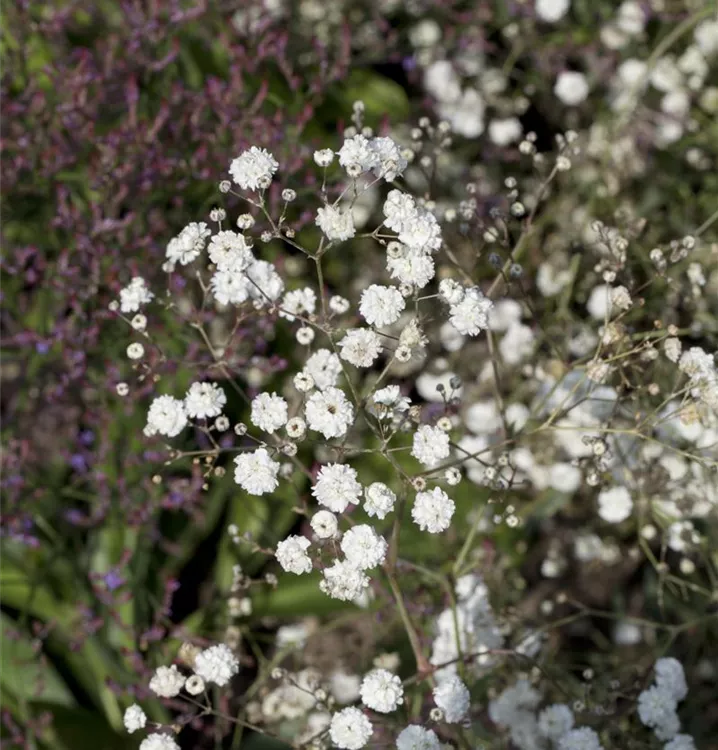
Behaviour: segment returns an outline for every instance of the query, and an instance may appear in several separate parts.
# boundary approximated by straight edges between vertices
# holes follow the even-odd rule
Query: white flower
[[[570,7],[570,0],[536,0],[536,14],[541,20],[549,23],[553,23],[561,19],[568,11]]]
[[[455,305],[461,302],[464,298],[465,290],[461,284],[452,279],[442,279],[439,285],[439,293],[441,298],[449,305]]]
[[[570,708],[564,704],[554,704],[544,709],[539,715],[538,720],[538,729],[540,734],[544,737],[555,743],[574,727],[574,717]]]
[[[241,454],[234,459],[235,465],[234,480],[250,494],[259,495],[274,491],[279,484],[277,477],[280,468],[280,464],[271,459],[268,452],[265,448],[260,448],[253,452]]]
[[[180,750],[180,747],[171,735],[164,733],[153,733],[145,738],[140,745],[139,750]]]
[[[381,713],[390,713],[403,703],[403,688],[401,680],[398,676],[384,669],[375,669],[367,674],[362,681],[360,692],[363,704],[372,709]]]
[[[387,182],[391,182],[404,172],[407,166],[407,161],[402,155],[399,147],[390,137],[376,137],[369,143],[375,155],[378,163],[374,168],[374,174],[378,177],[383,177]]]
[[[655,685],[639,693],[637,710],[641,722],[646,726],[654,728],[659,726],[665,723],[667,717],[676,713],[677,701],[672,692],[661,687]]]
[[[411,455],[417,459],[421,464],[429,468],[436,466],[440,461],[446,458],[450,455],[450,439],[448,434],[439,428],[426,425],[421,425],[414,434]]]
[[[314,160],[317,165],[324,168],[328,167],[332,162],[334,158],[334,152],[330,149],[322,149],[314,152],[313,157]]]
[[[665,657],[657,660],[655,667],[656,679],[655,681],[657,686],[672,695],[676,701],[682,701],[688,693],[688,689],[682,664],[677,659],[670,657]]]
[[[384,225],[388,228],[397,232],[402,232],[404,228],[409,226],[416,218],[418,214],[418,210],[413,197],[398,190],[394,189],[389,192],[383,207],[385,218]]]
[[[348,562],[360,569],[365,570],[373,568],[382,563],[386,556],[388,545],[384,538],[377,534],[373,527],[365,524],[360,524],[349,529],[344,535],[341,542],[341,548]]]
[[[317,481],[312,489],[312,493],[319,503],[335,513],[344,512],[349,504],[358,504],[362,491],[362,486],[357,480],[357,471],[346,464],[330,464],[322,467],[317,477]]]
[[[467,290],[462,301],[450,306],[450,322],[455,329],[463,335],[475,336],[488,327],[488,315],[493,305],[490,299],[484,296],[476,286]]]
[[[709,58],[718,54],[718,20],[709,18],[696,26],[693,33],[696,44],[706,58]]]
[[[410,408],[411,402],[409,398],[401,395],[400,387],[396,385],[391,385],[379,390],[373,394],[372,399],[374,403],[383,406],[388,407],[393,410],[401,412],[405,412]]]
[[[142,305],[149,303],[154,298],[154,294],[149,290],[143,277],[133,277],[129,285],[120,291],[120,308],[121,312],[126,314],[136,312],[140,309]]]
[[[520,679],[512,686],[508,687],[495,699],[489,703],[489,716],[494,723],[503,726],[508,727],[520,720],[522,716],[535,710],[541,699],[540,693],[532,687],[526,679]],[[452,611],[447,610],[453,615]]]
[[[577,729],[573,729],[566,733],[558,742],[558,750],[603,750],[598,736],[594,730],[586,727]]]
[[[425,729],[418,725],[409,725],[397,736],[396,745],[397,750],[440,750],[441,746],[438,738],[433,730]]]
[[[306,420],[309,428],[323,434],[326,439],[344,436],[345,435],[354,418],[353,408],[342,390],[334,387],[329,387],[322,391],[313,393],[307,401],[305,409]]]
[[[364,572],[347,561],[336,560],[332,566],[324,569],[323,574],[323,579],[320,583],[320,588],[324,593],[333,598],[345,601],[353,601],[363,594],[369,583],[369,579]]]
[[[328,205],[318,209],[317,216],[315,222],[330,241],[343,241],[351,238],[355,236],[355,229],[351,211],[348,209],[343,211],[332,206]]]
[[[586,304],[587,310],[592,317],[597,320],[604,320],[610,316],[612,307],[611,300],[612,287],[607,284],[595,286],[592,291]]]
[[[668,535],[667,544],[669,548],[677,552],[683,552],[689,547],[698,544],[700,538],[692,522],[687,521],[678,521],[671,524],[668,529]]]
[[[405,301],[399,290],[394,287],[388,287],[377,285],[372,285],[362,293],[359,307],[360,313],[369,324],[381,327],[392,324],[397,321],[405,307]]]
[[[617,486],[600,491],[598,496],[599,516],[605,521],[609,523],[619,523],[625,520],[631,515],[633,504],[629,491],[625,487]]]
[[[187,423],[187,416],[185,411],[184,402],[169,395],[164,395],[155,398],[149,408],[147,419],[147,424],[144,429],[144,434],[149,437],[159,433],[168,437],[174,437],[180,433]]]
[[[459,677],[454,676],[442,681],[433,691],[434,700],[436,704],[442,711],[444,715],[444,720],[449,723],[456,723],[462,721],[468,713],[470,706],[470,694],[466,686]]]
[[[206,223],[202,222],[198,223],[192,222],[185,227],[180,233],[168,243],[166,250],[166,256],[171,267],[178,262],[182,265],[186,265],[190,263],[198,257],[204,248],[206,238],[212,233]]]
[[[320,349],[311,356],[307,361],[302,371],[311,376],[317,389],[322,390],[335,386],[342,371],[342,366],[338,356],[329,350],[325,349]]]
[[[517,365],[532,355],[535,347],[536,340],[533,330],[528,326],[518,323],[512,323],[499,343],[499,351],[505,364],[511,366]]]
[[[232,304],[237,305],[241,304],[249,298],[249,292],[250,282],[244,274],[233,270],[220,270],[212,275],[210,282],[210,286],[215,299],[220,303],[226,305]]]
[[[449,527],[455,508],[455,504],[441,488],[435,488],[431,490],[417,493],[414,505],[412,509],[412,518],[421,530],[426,530],[432,533],[438,533],[444,531]]]
[[[286,424],[288,416],[288,406],[286,400],[274,393],[270,393],[263,392],[254,398],[251,405],[251,420],[254,425],[271,434]]]
[[[196,656],[194,663],[194,672],[207,683],[214,683],[221,687],[226,685],[239,670],[239,662],[229,647],[225,644],[219,644],[203,650]]]
[[[134,704],[125,710],[123,720],[124,726],[130,734],[145,727],[147,719],[146,715],[140,706],[136,704]]]
[[[286,293],[282,301],[281,306],[280,316],[290,321],[294,321],[296,315],[301,315],[305,317],[311,315],[315,312],[317,298],[315,292],[309,287],[304,287],[306,288],[293,290]]]
[[[155,672],[149,683],[150,690],[160,697],[169,698],[177,696],[180,692],[185,683],[185,677],[178,670],[176,664],[169,667],[161,666]]]
[[[690,735],[682,734],[676,736],[664,746],[663,750],[697,750],[693,739]]]
[[[358,367],[370,367],[382,351],[381,340],[378,334],[367,328],[349,329],[342,340],[338,342],[341,358]]]
[[[198,675],[194,674],[188,678],[185,684],[185,689],[189,694],[194,695],[199,695],[205,691],[205,681]]]
[[[247,289],[250,297],[255,300],[255,306],[262,307],[271,304],[281,297],[284,290],[284,283],[273,264],[260,260],[251,264],[246,271],[247,282]]]
[[[371,736],[373,731],[372,725],[368,718],[358,709],[354,707],[348,707],[334,714],[331,720],[329,733],[332,743],[342,750],[359,750],[365,747]]]
[[[375,516],[381,520],[385,518],[387,514],[393,510],[396,499],[395,493],[386,485],[380,482],[375,482],[368,486],[365,492],[365,497],[363,506],[368,516],[373,517]]]
[[[350,308],[350,302],[345,298],[339,295],[334,295],[330,297],[328,304],[330,311],[340,315],[346,313]]]
[[[318,538],[323,539],[327,539],[336,537],[338,533],[338,522],[336,516],[331,512],[327,510],[320,510],[312,516],[310,524],[312,529]]]
[[[409,222],[403,225],[398,237],[400,242],[410,248],[429,253],[440,248],[442,242],[441,229],[435,216],[426,210],[422,210]]]
[[[219,270],[242,272],[254,261],[251,251],[243,235],[229,230],[219,232],[211,238],[208,247],[208,252],[211,262],[215,264]]]
[[[202,382],[196,382],[191,385],[185,397],[184,404],[187,415],[192,418],[212,418],[220,415],[227,401],[226,395],[222,389],[214,383]]]
[[[457,101],[442,101],[439,107],[439,114],[444,118],[448,119],[452,127],[453,132],[468,138],[476,138],[483,133],[485,125],[485,114],[486,104],[480,92],[475,88],[467,88],[460,95]],[[500,72],[493,77],[501,85],[502,74]],[[484,87],[488,80],[488,76],[484,76]]]
[[[500,147],[504,147],[520,139],[522,134],[522,127],[520,121],[515,117],[500,119],[495,119],[490,122],[488,130],[488,134],[491,142]]]
[[[138,360],[142,358],[145,352],[144,347],[141,343],[137,342],[132,342],[127,348],[126,352],[129,359],[134,360]]]
[[[275,555],[283,570],[299,575],[311,572],[312,568],[312,562],[306,551],[310,545],[310,540],[302,536],[290,536],[278,543]]]
[[[235,183],[245,190],[254,190],[267,187],[278,168],[278,163],[269,151],[253,146],[248,150],[243,152],[231,162],[229,171]]]
[[[401,246],[401,253],[395,257],[387,256],[387,269],[391,276],[403,284],[407,284],[420,289],[426,286],[435,277],[435,264],[433,258],[420,249]]]
[[[355,674],[348,674],[342,670],[336,670],[329,676],[329,687],[333,696],[339,704],[344,705],[352,703],[360,698],[360,692],[361,678]]]
[[[340,165],[346,168],[351,166],[355,166],[360,168],[362,172],[367,172],[379,166],[379,157],[376,151],[372,147],[371,143],[364,135],[357,135],[344,141],[343,145],[338,153]]]
[[[574,71],[562,71],[558,77],[554,88],[554,92],[559,99],[565,104],[569,106],[575,106],[583,102],[587,98],[589,91],[589,86],[585,76],[582,73]]]
[[[306,423],[301,417],[295,417],[287,421],[285,429],[288,436],[289,437],[294,440],[298,440],[304,437],[306,433]]]

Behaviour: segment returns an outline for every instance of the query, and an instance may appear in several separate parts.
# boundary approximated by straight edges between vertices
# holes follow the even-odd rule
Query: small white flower
[[[251,420],[254,425],[271,434],[286,424],[288,416],[288,406],[286,401],[275,393],[261,393],[253,399],[251,406]]]
[[[328,539],[336,537],[338,533],[338,522],[336,516],[331,512],[327,510],[318,510],[312,517],[310,524],[312,529],[318,538],[323,539]]]
[[[347,561],[337,560],[332,566],[324,569],[323,574],[323,579],[320,583],[320,588],[324,593],[333,598],[345,601],[354,601],[364,593],[369,584],[369,580],[365,573]]]
[[[221,387],[213,383],[203,382],[198,382],[191,385],[185,397],[184,401],[185,409],[189,417],[194,418],[211,418],[219,416],[227,401],[226,395]]]
[[[453,676],[441,682],[433,691],[434,700],[436,704],[442,711],[444,715],[444,720],[449,723],[456,723],[462,721],[468,713],[470,706],[470,695],[466,686],[459,677]]]
[[[307,361],[302,371],[311,376],[317,389],[324,390],[330,387],[335,386],[342,371],[342,366],[338,356],[329,350],[325,349],[320,349],[313,354]]]
[[[211,238],[208,247],[208,254],[212,263],[220,270],[235,273],[240,273],[246,270],[254,260],[251,250],[243,235],[229,230],[219,232]]]
[[[393,510],[396,500],[396,495],[388,486],[380,482],[374,482],[365,489],[364,509],[369,517],[375,516],[382,520]]]
[[[328,167],[334,159],[334,154],[331,149],[322,149],[314,152],[313,157],[314,160],[317,165],[324,168]]]
[[[684,700],[688,692],[688,688],[683,667],[681,663],[677,659],[670,657],[665,657],[657,660],[654,668],[656,675],[656,685],[660,688],[671,694],[676,701],[680,701]]]
[[[120,291],[120,308],[121,312],[126,314],[136,312],[145,304],[149,303],[154,298],[154,294],[149,290],[143,277],[133,277],[129,285]]]
[[[201,651],[196,657],[194,663],[194,672],[207,683],[214,683],[221,687],[226,685],[239,670],[239,662],[229,647],[224,644],[219,644]]]
[[[343,391],[334,387],[329,387],[322,391],[313,393],[308,399],[305,408],[305,415],[307,423],[310,429],[322,433],[326,439],[340,437],[345,435],[354,418],[354,413],[352,405],[347,399]]]
[[[639,694],[637,710],[641,722],[646,726],[654,728],[664,724],[667,717],[676,713],[677,703],[676,699],[672,693],[663,687],[653,686]]]
[[[187,423],[187,416],[185,411],[184,402],[169,395],[163,395],[154,399],[148,411],[147,424],[144,430],[144,434],[149,437],[159,433],[168,437],[174,437],[180,433]]]
[[[412,509],[412,518],[421,530],[425,530],[431,533],[439,533],[448,529],[455,510],[455,504],[441,488],[435,488],[431,490],[417,493],[414,505]]]
[[[288,437],[294,440],[300,440],[306,433],[306,423],[301,417],[294,417],[288,421],[285,428]]]
[[[164,733],[154,733],[147,736],[140,745],[139,750],[180,750],[179,746],[171,735]]]
[[[234,182],[245,190],[256,190],[267,187],[278,168],[278,163],[267,150],[252,146],[249,150],[245,151],[231,162],[229,170]]]
[[[588,83],[585,77],[582,73],[574,71],[562,71],[558,77],[554,88],[554,92],[561,101],[568,106],[575,106],[583,102],[587,98],[589,91]]]
[[[235,465],[234,480],[250,494],[259,495],[274,491],[279,484],[277,477],[281,465],[271,459],[268,452],[265,448],[260,448],[253,452],[243,453],[234,458]]]
[[[544,709],[539,715],[538,720],[538,730],[541,735],[554,743],[558,742],[563,736],[573,728],[574,724],[574,715],[570,708],[564,704],[554,704]]]
[[[312,489],[312,493],[319,503],[335,513],[340,513],[345,511],[349,504],[358,504],[362,493],[362,486],[357,480],[357,471],[346,464],[330,464],[322,467],[317,477],[317,481]]]
[[[176,665],[171,665],[170,667],[160,666],[155,672],[149,683],[150,690],[160,697],[169,698],[177,696],[181,691],[185,683],[185,677],[179,671]]]
[[[573,729],[567,732],[558,742],[558,750],[603,750],[598,736],[594,730],[587,727],[583,727],[578,729]]]
[[[409,725],[397,736],[396,743],[397,750],[440,750],[441,745],[437,736],[433,730],[426,729],[418,725]]]
[[[488,328],[488,315],[493,305],[490,299],[484,296],[476,286],[465,291],[465,295],[461,302],[451,305],[449,322],[457,331],[463,335],[475,336]]]
[[[306,551],[310,545],[310,540],[302,536],[290,536],[278,544],[276,551],[276,557],[283,570],[299,575],[311,572],[312,568],[312,562]]]
[[[315,292],[309,287],[293,290],[286,293],[281,304],[282,309],[279,314],[283,318],[293,322],[296,315],[309,316],[315,312],[317,299]]]
[[[341,358],[358,367],[370,367],[382,351],[381,340],[379,336],[369,328],[349,329],[342,340],[338,342]]]
[[[436,466],[440,461],[447,458],[450,454],[450,439],[448,434],[439,428],[427,425],[423,425],[419,427],[414,435],[411,455],[417,459],[421,464],[429,468]]]
[[[132,360],[138,360],[143,357],[145,352],[144,347],[140,342],[134,342],[129,344],[126,351],[128,358]]]
[[[359,307],[360,313],[369,324],[381,327],[389,325],[397,321],[405,307],[405,301],[399,290],[393,287],[386,287],[378,285],[372,285],[362,293]]]
[[[598,497],[599,515],[603,520],[609,523],[619,523],[625,520],[631,515],[633,504],[629,491],[624,487],[617,486],[611,488],[605,489],[600,492]]]
[[[350,305],[349,301],[345,298],[338,295],[334,295],[329,299],[328,306],[331,311],[337,314],[344,314],[350,309]]]
[[[385,559],[388,547],[387,543],[383,537],[379,536],[371,525],[361,524],[350,528],[344,535],[341,542],[341,548],[345,555],[348,562],[360,569],[365,570],[373,568],[382,563]]]
[[[136,704],[134,704],[125,710],[123,720],[124,726],[130,734],[146,726],[147,719],[146,715],[140,706]]]
[[[329,205],[318,209],[317,216],[315,222],[316,224],[330,241],[343,241],[351,238],[355,236],[355,228],[351,211],[350,209],[342,210]]]
[[[363,704],[372,709],[381,713],[389,713],[397,709],[403,702],[403,688],[401,680],[398,676],[384,669],[375,669],[367,674],[362,681],[360,692]]]
[[[348,707],[333,715],[330,724],[330,737],[333,744],[342,750],[359,750],[367,745],[373,731],[372,725],[368,718],[358,709],[353,707]]]
[[[536,0],[536,15],[543,21],[550,23],[554,23],[561,19],[568,11],[570,7],[570,0]]]
[[[183,265],[187,265],[196,259],[204,249],[206,238],[211,235],[211,231],[205,222],[196,223],[194,222],[189,224],[174,238],[168,244],[166,250],[166,255],[170,267],[174,267],[177,262]]]
[[[439,285],[439,293],[441,298],[449,305],[455,305],[460,303],[463,299],[465,292],[464,286],[452,279],[442,279]]]
[[[198,695],[204,692],[205,688],[205,683],[203,679],[198,675],[194,674],[188,678],[185,684],[185,689],[189,694],[194,695]]]

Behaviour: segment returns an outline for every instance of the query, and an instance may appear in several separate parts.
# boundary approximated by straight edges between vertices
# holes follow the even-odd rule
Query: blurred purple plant
[[[291,34],[288,26],[264,13],[262,1],[202,2],[189,9],[179,2],[141,3],[68,2],[55,7],[27,0],[8,8],[4,19],[9,41],[2,80],[4,131],[2,135],[4,305],[2,315],[4,451],[3,491],[7,497],[2,532],[28,544],[37,544],[30,515],[60,486],[68,496],[80,497],[85,484],[93,488],[90,508],[65,507],[64,520],[83,526],[101,521],[128,475],[108,476],[101,468],[118,450],[110,424],[119,417],[112,386],[121,379],[111,363],[118,355],[106,308],[130,273],[160,267],[165,244],[187,221],[206,218],[214,194],[211,190],[230,154],[254,144],[269,148],[281,159],[285,172],[300,181],[307,154],[295,146],[333,82],[347,73],[350,40],[346,34],[332,48]],[[237,10],[253,14],[252,33],[241,35],[230,21]],[[209,186],[209,192],[197,192],[196,185]]]

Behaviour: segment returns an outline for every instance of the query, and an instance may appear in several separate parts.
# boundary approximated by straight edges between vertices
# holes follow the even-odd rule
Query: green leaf
[[[48,703],[72,706],[75,702],[70,691],[53,666],[44,659],[39,658],[28,637],[19,631],[15,622],[5,615],[0,613],[0,620],[2,628],[2,640],[0,644],[0,658],[2,665],[0,680],[3,690],[15,699],[18,706],[23,703],[40,699]]]

